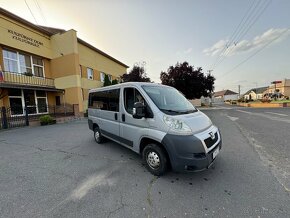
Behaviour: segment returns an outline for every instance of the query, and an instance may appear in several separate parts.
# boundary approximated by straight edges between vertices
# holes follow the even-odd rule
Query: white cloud
[[[247,52],[260,48],[264,46],[270,42],[275,39],[286,30],[288,30],[286,28],[282,29],[275,29],[271,28],[262,34],[257,36],[250,40],[242,40],[238,42],[235,42],[230,45],[227,44],[229,44],[229,40],[221,40],[216,43],[211,47],[203,50],[203,53],[208,56],[214,56],[218,54],[222,54],[224,56],[230,56],[238,54],[245,52]],[[287,31],[289,32],[285,34],[278,39],[277,38],[276,43],[281,41],[285,39],[290,36],[290,31]],[[221,52],[226,48],[227,46],[227,50],[225,52]]]
[[[213,56],[219,52],[223,50],[223,49],[226,45],[228,42],[228,40],[220,40],[211,47],[203,50],[203,53],[210,56]]]

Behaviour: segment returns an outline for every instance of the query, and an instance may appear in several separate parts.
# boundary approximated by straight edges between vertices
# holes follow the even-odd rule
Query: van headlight
[[[192,132],[189,126],[182,121],[169,116],[164,116],[163,119],[164,123],[170,128],[169,131],[169,133],[177,135],[191,135],[192,133]]]

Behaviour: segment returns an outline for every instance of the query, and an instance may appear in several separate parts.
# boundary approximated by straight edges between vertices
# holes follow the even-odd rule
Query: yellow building
[[[270,85],[267,90],[263,93],[264,95],[270,93],[272,94],[277,92],[278,93],[284,94],[282,95],[285,96],[290,97],[290,79],[284,79],[283,81],[282,79],[280,83]]]
[[[61,29],[39,26],[31,23],[1,8],[0,9],[0,107],[11,107],[12,114],[17,115],[24,114],[24,108],[27,107],[29,114],[43,114],[48,112],[47,105],[72,105],[82,114],[87,110],[88,89],[102,87],[105,74],[108,74],[111,80],[120,78],[126,71],[128,66],[77,37],[77,32],[73,29],[66,31]]]

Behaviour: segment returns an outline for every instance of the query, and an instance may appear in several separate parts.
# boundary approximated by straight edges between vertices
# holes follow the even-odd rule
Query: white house
[[[224,91],[219,91],[214,93],[213,98],[213,102],[218,103],[216,102],[221,102],[233,100],[238,100],[238,93],[234,92],[230,90],[222,90]]]
[[[244,99],[251,100],[259,100],[263,98],[263,93],[269,88],[267,87],[261,87],[257,88],[254,88],[249,90],[243,95],[244,97]]]

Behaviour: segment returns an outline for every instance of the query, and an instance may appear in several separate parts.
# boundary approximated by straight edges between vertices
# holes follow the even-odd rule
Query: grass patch
[[[274,101],[274,100],[270,102],[272,103],[290,103],[290,100],[278,100]]]

